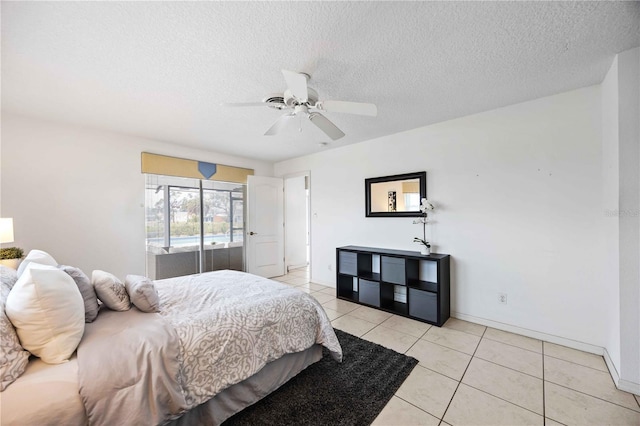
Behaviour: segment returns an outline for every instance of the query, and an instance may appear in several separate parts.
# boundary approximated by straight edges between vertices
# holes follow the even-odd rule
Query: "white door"
[[[256,176],[249,176],[247,188],[247,223],[245,239],[246,243],[247,272],[269,278],[284,275],[284,225],[283,180],[279,178]]]

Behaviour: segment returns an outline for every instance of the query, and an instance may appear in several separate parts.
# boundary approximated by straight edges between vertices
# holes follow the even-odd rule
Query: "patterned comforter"
[[[225,270],[158,281],[155,284],[161,299],[161,315],[173,326],[179,338],[182,361],[182,372],[186,400],[191,408],[204,402],[222,390],[255,374],[269,362],[279,358],[286,354],[302,351],[317,343],[326,346],[338,362],[342,360],[341,348],[326,314],[317,301],[305,293],[277,282],[242,272]]]
[[[240,382],[260,371],[266,364],[287,354],[302,351],[317,343],[325,346],[337,361],[342,361],[342,350],[325,312],[314,298],[294,288],[260,277],[237,271],[217,271],[208,273],[155,281],[161,301],[160,314],[146,314],[133,309],[126,312],[102,311],[96,321],[86,326],[85,335],[78,349],[80,392],[90,424],[161,424],[208,400],[227,387]]]

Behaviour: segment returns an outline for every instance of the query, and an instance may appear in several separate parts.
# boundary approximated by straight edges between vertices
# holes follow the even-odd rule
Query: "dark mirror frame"
[[[421,216],[421,212],[419,210],[415,211],[393,212],[371,212],[371,185],[377,183],[419,178],[420,194],[420,198],[427,198],[426,191],[426,172],[414,172],[416,173],[411,173],[365,179],[365,213],[366,217],[417,217]]]

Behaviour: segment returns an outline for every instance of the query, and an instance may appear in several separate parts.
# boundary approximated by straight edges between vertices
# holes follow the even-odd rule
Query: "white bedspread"
[[[279,358],[285,354],[302,351],[317,343],[327,347],[336,361],[342,361],[342,351],[326,313],[315,299],[300,290],[260,277],[242,272],[226,270],[155,281],[161,302],[161,316],[173,326],[179,338],[180,345],[182,389],[189,409],[201,404],[222,390],[255,374],[269,362]]]

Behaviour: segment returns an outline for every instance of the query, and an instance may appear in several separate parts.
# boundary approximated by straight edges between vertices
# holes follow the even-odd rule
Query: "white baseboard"
[[[636,383],[621,379],[615,365],[611,359],[609,353],[605,348],[604,352],[604,356],[605,362],[608,368],[616,387],[620,390],[635,394],[640,396],[640,383]]]
[[[451,312],[452,317],[506,331],[564,346],[602,356],[604,353],[604,348],[594,345],[569,339],[562,337],[519,327],[508,324],[469,315],[457,312]]]
[[[621,378],[617,384],[617,388],[620,390],[635,394],[636,395],[640,396],[640,383],[636,383],[627,381]]]
[[[598,346],[532,330],[527,329],[483,318],[456,312],[452,312],[451,316],[455,318],[475,323],[537,339],[544,341],[603,356],[607,367],[616,387],[620,390],[640,395],[640,384],[620,379],[619,375],[606,349]]]
[[[310,281],[311,282],[315,284],[317,284],[325,286],[336,289],[336,284],[332,282],[322,281],[323,280],[318,280],[311,278]]]
[[[302,268],[308,266],[308,263],[303,263],[301,264],[291,265],[287,265],[287,269],[286,267],[287,272],[288,272],[295,269]]]
[[[607,350],[605,348],[603,356],[608,369],[616,387],[618,387],[619,382],[620,380],[619,375],[615,366]]]

